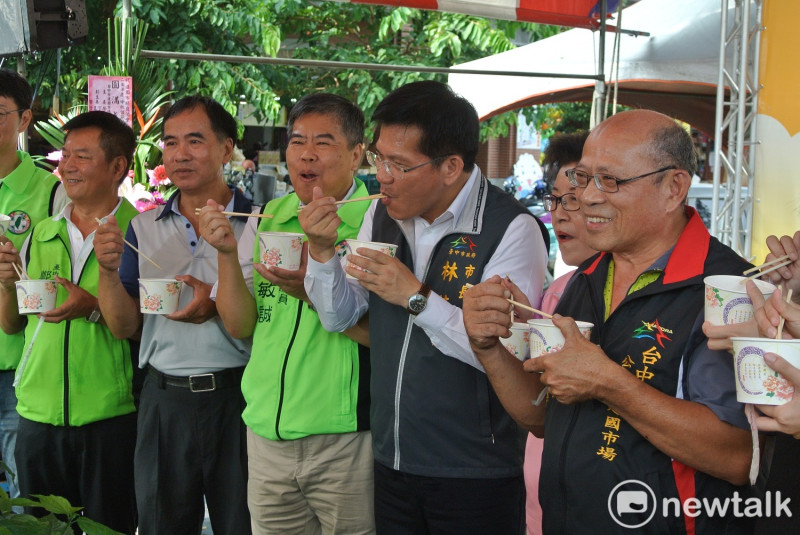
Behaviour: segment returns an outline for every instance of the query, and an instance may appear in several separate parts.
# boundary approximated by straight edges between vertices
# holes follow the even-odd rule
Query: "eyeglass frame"
[[[26,111],[29,108],[21,108],[19,109],[6,111],[4,112],[0,112],[0,123],[5,123],[6,119],[7,121],[7,116],[13,113],[17,113]]]
[[[395,179],[400,180],[404,177],[406,173],[413,171],[424,166],[446,158],[450,155],[439,156],[423,163],[415,165],[411,167],[405,168],[393,161],[383,158],[383,156],[375,152],[366,149],[366,158],[369,163],[377,168],[379,162],[383,164],[384,170],[388,175]],[[390,166],[394,166],[402,172],[401,177],[395,177],[390,170]]]
[[[628,183],[660,173],[670,170],[674,170],[678,169],[675,165],[670,165],[648,173],[633,177],[624,179],[620,179],[612,175],[601,173],[589,174],[582,171],[581,172],[587,175],[587,180],[585,185],[578,184],[575,173],[581,171],[576,168],[566,169],[565,173],[571,185],[575,187],[584,188],[588,187],[589,182],[588,177],[592,177],[598,190],[607,193],[613,193],[619,191],[620,184]],[[617,189],[610,190],[603,187],[598,176],[604,176],[614,180]]]
[[[580,205],[578,202],[577,197],[574,193],[570,192],[560,196],[554,195],[551,193],[543,195],[542,199],[542,203],[545,208],[548,212],[555,212],[559,205],[566,211],[577,211],[580,209]],[[567,208],[564,199],[570,196],[575,197],[575,202],[578,203],[577,207],[573,209]],[[548,199],[552,199],[552,209],[547,207]]]

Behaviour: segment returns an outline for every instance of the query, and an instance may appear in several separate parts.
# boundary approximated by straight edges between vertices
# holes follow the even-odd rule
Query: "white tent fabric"
[[[649,32],[650,37],[636,37],[622,33],[618,80],[620,104],[657,110],[685,121],[710,134],[714,132],[716,89],[718,78],[720,18],[720,0],[642,0],[623,11],[620,26],[627,29]],[[591,101],[594,88],[593,81],[584,79],[451,74],[448,81],[454,90],[472,102],[482,120],[509,110],[536,104],[565,101]],[[596,74],[597,33],[583,29],[573,29],[544,40],[503,53],[455,66],[459,68],[504,71],[523,71],[587,75]],[[608,33],[606,43],[606,79],[609,80],[614,34]]]

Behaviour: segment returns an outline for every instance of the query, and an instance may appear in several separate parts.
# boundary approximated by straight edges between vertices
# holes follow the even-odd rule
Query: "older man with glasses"
[[[736,401],[732,363],[728,353],[709,350],[702,329],[705,275],[742,273],[748,263],[708,234],[697,213],[684,203],[697,164],[691,137],[672,119],[651,111],[638,110],[618,114],[597,126],[587,139],[580,162],[566,173],[574,187],[585,221],[587,245],[602,252],[582,263],[555,310],[554,322],[566,336],[563,350],[528,361],[523,365],[506,352],[496,337],[508,335],[508,306],[500,284],[483,284],[465,292],[464,317],[470,343],[507,409],[523,426],[545,425],[545,437],[540,490],[545,534],[643,533],[748,533],[750,521],[730,508],[713,512],[693,505],[719,500],[745,499],[752,448],[743,406]],[[580,335],[574,319],[594,323],[590,342]],[[551,395],[545,407],[530,404],[547,385]]]

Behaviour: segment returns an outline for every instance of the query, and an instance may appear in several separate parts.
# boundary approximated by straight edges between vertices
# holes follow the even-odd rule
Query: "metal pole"
[[[765,29],[762,25],[763,7],[763,2],[759,1],[756,4],[756,20],[758,27],[756,33],[750,38],[755,39],[753,48],[752,67],[753,84],[751,102],[751,108],[750,112],[752,115],[748,137],[750,143],[748,165],[748,183],[749,205],[746,209],[746,221],[744,251],[744,258],[750,258],[752,250],[753,223],[756,199],[754,184],[755,178],[756,156],[755,144],[760,143],[757,136],[757,128],[758,122],[756,118],[758,110],[758,96],[761,86],[757,78],[760,72],[760,47],[761,33]]]
[[[20,133],[18,137],[18,143],[19,149],[24,152],[28,152],[28,142],[27,129]],[[26,73],[26,68],[24,56],[21,55],[18,57],[17,70],[18,73],[25,78],[27,78]],[[33,102],[29,104],[33,107]]]
[[[603,121],[605,114],[605,75],[604,70],[605,48],[607,5],[607,0],[601,0],[600,27],[598,46],[598,51],[597,72],[593,102],[593,113],[590,126],[593,127]]]
[[[735,202],[733,202],[731,247],[738,252],[743,251],[741,230],[742,226],[740,216],[743,163],[745,127],[745,118],[747,110],[748,92],[747,82],[749,50],[748,35],[750,16],[750,2],[743,2],[742,9],[742,26],[740,44],[741,52],[739,58],[739,85],[736,133],[736,153],[739,157],[734,162],[735,169],[733,191],[728,193],[734,195]],[[748,194],[753,194],[749,190]]]
[[[727,0],[720,0],[721,6],[718,79],[717,87],[714,140],[714,159],[712,179],[713,186],[712,191],[711,224],[710,232],[712,236],[719,237],[719,204],[721,176],[723,135],[725,128],[723,123],[725,96],[725,70],[728,11]]]
[[[533,72],[521,71],[493,71],[489,70],[433,67],[407,65],[363,63],[268,57],[188,53],[164,51],[142,50],[139,57],[153,59],[173,59],[193,61],[218,61],[222,62],[277,65],[335,69],[357,69],[373,71],[418,72],[445,74],[471,74],[501,76],[543,77],[555,78],[586,79],[596,80],[600,78],[596,75]]]

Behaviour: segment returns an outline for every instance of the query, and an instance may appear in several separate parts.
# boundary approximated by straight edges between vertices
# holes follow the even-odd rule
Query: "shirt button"
[[[191,242],[190,243],[191,246],[196,246],[196,242],[193,241]]]
[[[187,223],[186,226],[187,229],[191,227],[191,224],[189,223]]]

